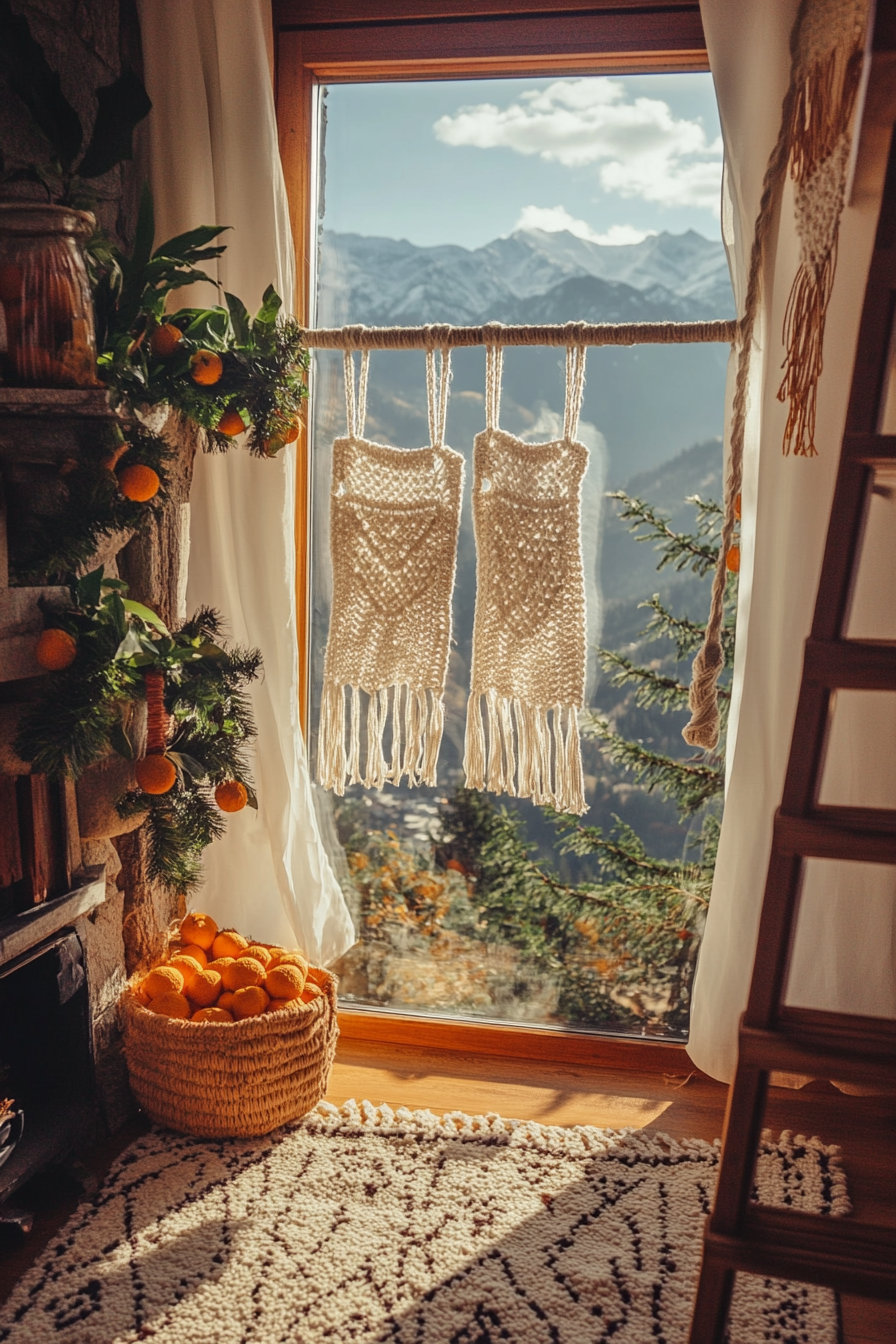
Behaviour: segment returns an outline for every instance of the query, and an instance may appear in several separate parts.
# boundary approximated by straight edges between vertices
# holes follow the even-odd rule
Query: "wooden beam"
[[[595,1032],[533,1027],[522,1024],[482,1023],[372,1009],[339,1007],[340,1037],[345,1041],[383,1043],[523,1060],[638,1070],[678,1076],[702,1075],[691,1062],[682,1043],[639,1037],[612,1036]]]

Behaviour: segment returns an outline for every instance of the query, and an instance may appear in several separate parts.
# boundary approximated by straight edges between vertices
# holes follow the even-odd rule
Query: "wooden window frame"
[[[286,181],[297,264],[296,313],[303,325],[310,324],[316,235],[317,89],[326,84],[570,75],[708,71],[709,67],[698,0],[612,0],[596,5],[583,0],[350,0],[273,0],[276,96],[280,149]],[[693,1070],[681,1044],[562,1029],[486,1024],[367,1009],[339,1011],[342,1035],[358,1041],[380,1041],[486,1054],[679,1073]],[[308,682],[310,497],[309,444],[305,433],[298,442],[296,532],[297,630],[300,654],[300,718],[307,733]]]

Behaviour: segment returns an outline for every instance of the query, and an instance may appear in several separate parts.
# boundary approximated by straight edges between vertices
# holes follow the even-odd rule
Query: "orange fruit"
[[[226,813],[232,813],[240,811],[246,806],[248,798],[248,792],[246,788],[239,780],[229,780],[218,785],[215,790],[215,800],[219,809]]]
[[[146,793],[152,795],[161,795],[170,791],[177,779],[175,765],[163,754],[151,754],[137,761],[135,767],[136,780],[140,788]]]
[[[137,502],[145,502],[155,497],[160,487],[160,479],[155,470],[143,464],[138,464],[126,466],[118,475],[118,483],[121,494],[127,499]]]
[[[40,666],[49,671],[63,670],[71,665],[77,655],[78,648],[76,640],[66,631],[56,628],[51,628],[43,631],[38,639],[35,651],[36,659]]]
[[[180,971],[183,978],[183,990],[188,996],[191,983],[196,974],[204,968],[193,958],[184,954],[179,954],[169,960],[168,965]]]
[[[265,945],[257,944],[250,944],[246,950],[245,955],[259,961],[266,969],[269,965],[271,960],[271,951]]]
[[[198,350],[190,359],[191,376],[194,382],[202,386],[212,386],[220,380],[223,372],[223,363],[219,355],[206,350]]]
[[[277,999],[292,1000],[299,997],[305,984],[305,975],[300,967],[290,964],[282,964],[269,970],[265,979],[265,988],[272,998]]]
[[[308,967],[308,963],[306,958],[299,952],[285,952],[279,957],[275,963],[278,967],[284,965],[292,965],[297,967],[303,972],[303,977],[307,977]]]
[[[270,1001],[268,994],[259,986],[248,986],[235,991],[232,1006],[233,1015],[237,1020],[241,1020],[259,1015],[264,1013]]]
[[[146,975],[141,983],[141,989],[153,999],[162,994],[173,991],[179,993],[183,990],[184,982],[184,976],[179,968],[171,966],[162,966],[153,969]]]
[[[216,970],[223,976],[224,969],[228,966],[232,964],[235,958],[231,957],[220,957],[208,962],[208,968]]]
[[[148,1007],[151,1001],[150,995],[140,985],[133,992],[138,1002],[144,1007]]]
[[[311,982],[306,982],[300,997],[304,1003],[308,1003],[315,999],[323,996],[323,992],[320,987]]]
[[[182,340],[183,333],[173,323],[165,323],[156,328],[150,339],[150,347],[153,354],[162,359],[169,358],[174,352],[178,343]]]
[[[734,544],[729,549],[726,556],[726,567],[729,572],[734,573],[738,573],[740,568],[740,545]]]
[[[222,976],[223,983],[226,990],[236,991],[249,986],[255,986],[263,984],[265,980],[265,970],[262,964],[247,956],[242,956],[225,967]]]
[[[234,993],[230,991],[224,991],[220,996],[217,1003],[218,1007],[232,1013],[232,1009],[234,998]]]
[[[208,964],[208,959],[205,950],[197,944],[187,944],[181,948],[177,954],[191,957],[197,961],[201,969],[205,969]]]
[[[275,1012],[289,1007],[296,1001],[289,999],[271,999],[271,1000],[265,1012]]]
[[[191,1016],[191,1010],[190,1005],[185,997],[180,993],[171,991],[155,997],[149,1005],[150,1011],[164,1016],[186,1020]]]
[[[230,437],[235,436],[247,430],[247,425],[237,410],[230,408],[223,413],[216,427],[219,432]]]
[[[330,979],[329,974],[325,971],[319,968],[309,966],[307,971],[306,980],[318,985],[321,989],[326,990]]]
[[[216,937],[212,945],[212,953],[214,958],[229,957],[235,958],[241,956],[248,946],[248,940],[234,930],[222,930]]]
[[[194,945],[208,952],[212,945],[218,932],[218,927],[214,920],[206,914],[199,912],[189,912],[181,922],[180,929],[181,939],[185,945]]]
[[[189,997],[192,1003],[198,1007],[207,1007],[215,1004],[219,997],[222,985],[220,973],[209,968],[195,974],[189,986]]]
[[[295,417],[290,423],[282,436],[285,444],[294,443],[298,437],[300,430],[300,420]]]
[[[280,957],[286,953],[286,949],[278,945],[266,945],[270,955],[269,966],[274,964],[278,961]]]
[[[211,1006],[199,1009],[192,1014],[191,1020],[195,1022],[207,1021],[212,1022],[222,1022],[229,1023],[234,1021],[232,1014],[219,1006]]]

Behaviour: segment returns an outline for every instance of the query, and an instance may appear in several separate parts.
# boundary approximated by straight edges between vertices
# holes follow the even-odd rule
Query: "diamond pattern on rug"
[[[710,1206],[718,1165],[718,1145],[585,1127],[563,1128],[456,1113],[445,1117],[350,1102],[338,1109],[324,1102],[300,1123],[258,1140],[200,1140],[157,1131],[137,1141],[118,1159],[96,1199],[83,1206],[14,1292],[0,1315],[2,1344],[130,1344],[150,1338],[156,1344],[498,1344],[685,1344],[698,1268],[703,1220]],[[828,1290],[741,1275],[732,1312],[731,1344],[838,1344],[836,1299]],[[835,1149],[787,1133],[764,1141],[756,1181],[760,1201],[834,1215],[850,1211]]]

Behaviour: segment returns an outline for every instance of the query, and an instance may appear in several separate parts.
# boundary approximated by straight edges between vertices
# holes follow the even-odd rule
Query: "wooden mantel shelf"
[[[78,880],[79,886],[56,898],[44,902],[0,922],[0,967],[26,953],[105,901],[105,864],[83,869]]]

